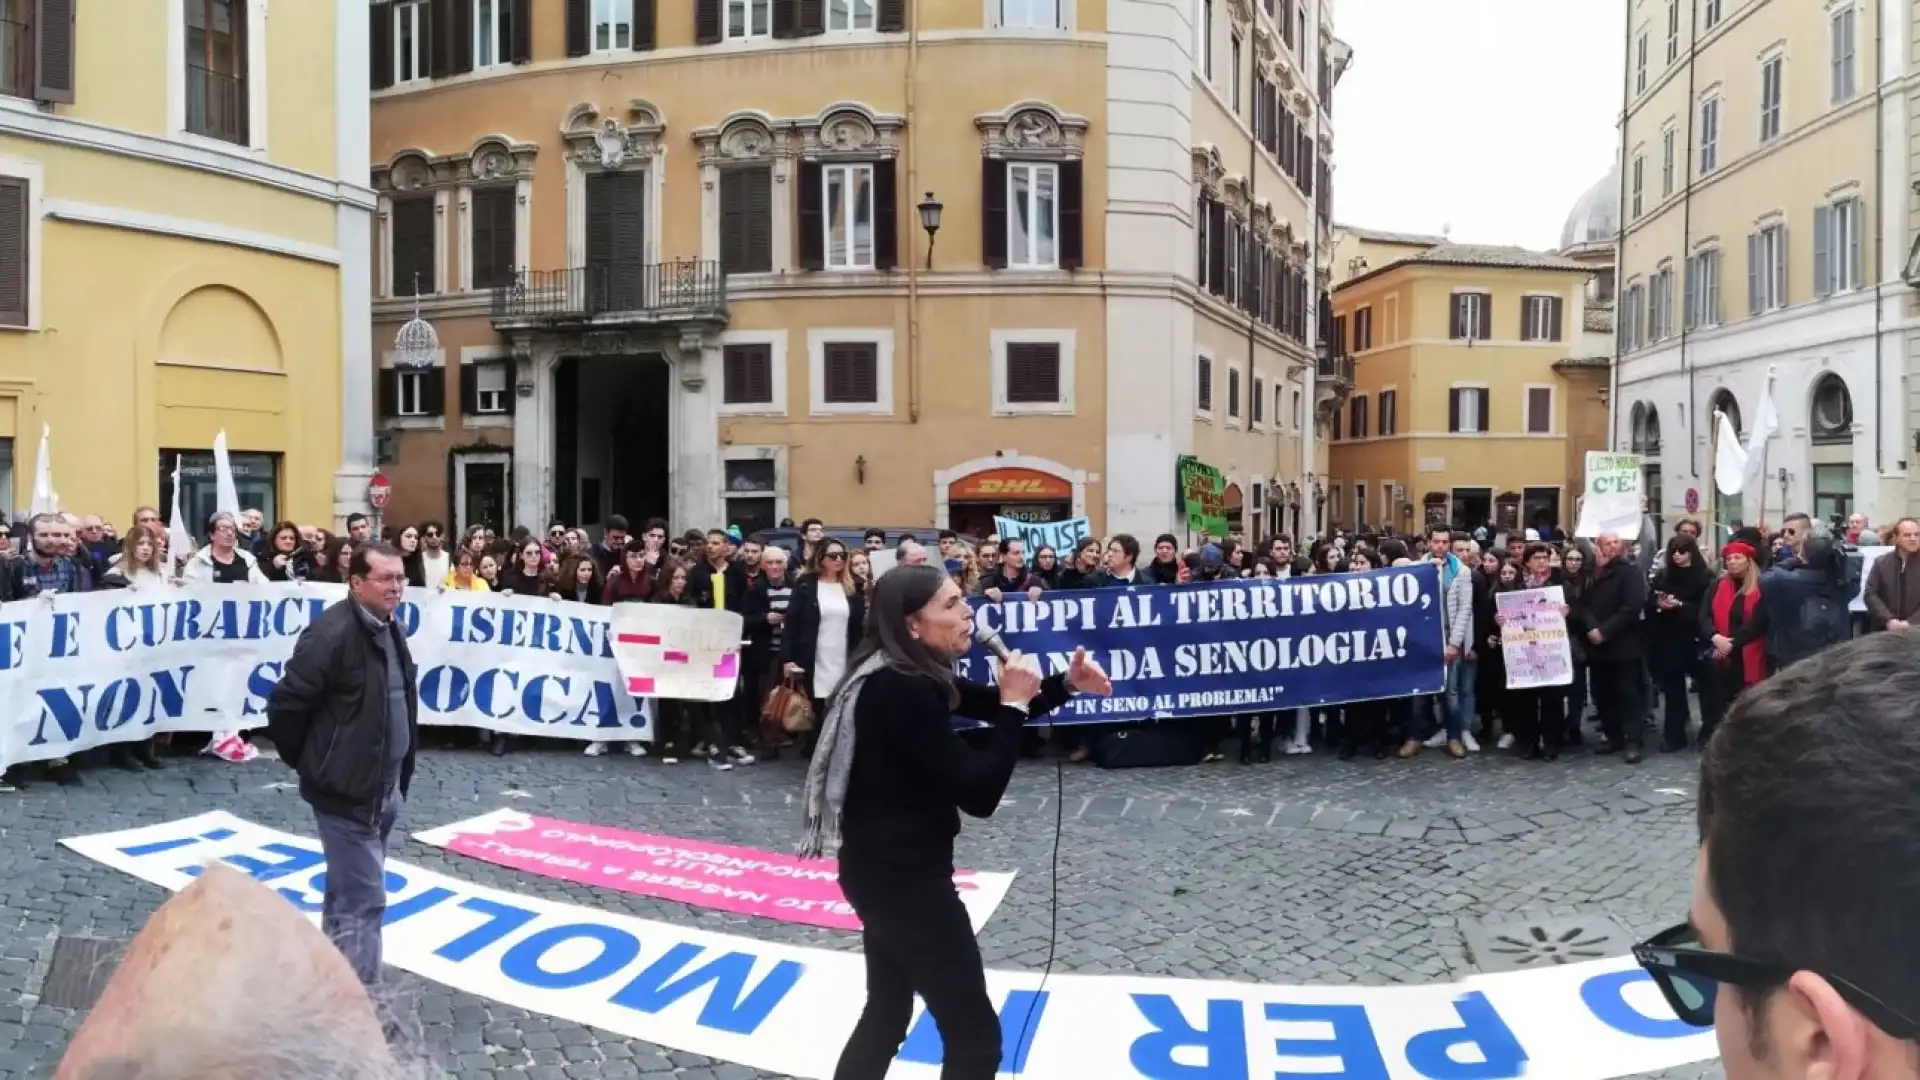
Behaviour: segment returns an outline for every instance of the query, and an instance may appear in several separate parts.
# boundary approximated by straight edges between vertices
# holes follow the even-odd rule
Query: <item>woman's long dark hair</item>
[[[923,676],[940,684],[952,707],[960,701],[952,664],[911,636],[906,622],[930,603],[950,578],[942,569],[925,565],[895,567],[877,580],[866,606],[864,637],[845,662],[849,675],[878,653],[884,655],[887,666],[904,673]],[[834,697],[844,692],[849,682],[844,678]]]

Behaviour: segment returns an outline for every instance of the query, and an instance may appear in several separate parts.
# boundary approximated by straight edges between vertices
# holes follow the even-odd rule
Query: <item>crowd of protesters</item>
[[[1462,759],[1488,745],[1545,761],[1594,740],[1596,752],[1642,761],[1651,716],[1664,751],[1703,744],[1736,696],[1784,666],[1863,629],[1903,629],[1920,616],[1920,574],[1907,574],[1920,550],[1920,523],[1903,519],[1893,530],[1894,551],[1867,575],[1865,618],[1849,617],[1848,603],[1862,592],[1854,548],[1879,542],[1858,514],[1840,536],[1796,513],[1773,534],[1737,527],[1717,552],[1702,547],[1700,523],[1686,519],[1661,546],[1649,519],[1638,536],[1572,540],[1548,525],[1500,534],[1435,527],[1422,536],[1335,531],[1300,550],[1284,535],[1252,547],[1236,537],[1190,545],[1167,533],[1146,547],[1129,534],[1083,539],[1069,551],[941,530],[895,539],[873,528],[853,547],[828,534],[817,518],[801,523],[793,550],[732,528],[674,533],[657,518],[636,531],[618,514],[590,530],[556,520],[542,532],[474,527],[457,536],[437,521],[386,527],[378,537],[401,551],[409,585],[592,603],[648,602],[726,609],[744,616],[746,641],[739,693],[731,703],[662,701],[651,740],[586,744],[585,754],[653,754],[666,763],[697,759],[723,770],[781,754],[795,739],[764,716],[769,695],[782,688],[819,710],[861,636],[876,562],[943,565],[967,593],[998,603],[1047,591],[1341,574],[1420,562],[1441,564],[1447,678],[1444,694],[1201,721],[1202,760],[1221,760],[1231,739],[1243,764],[1328,749],[1339,755],[1412,758],[1429,748]],[[294,522],[266,523],[257,510],[212,516],[205,544],[170,552],[170,535],[154,508],[141,507],[124,539],[98,517],[46,513],[32,518],[0,577],[0,600],[171,582],[342,582],[354,548],[376,539],[370,518],[350,515],[341,534]],[[1509,690],[1502,658],[1497,594],[1551,586],[1561,588],[1575,674],[1567,686]],[[200,750],[179,735],[107,747],[99,756],[122,770],[162,768],[161,749]],[[78,781],[80,761],[57,759],[0,776],[0,791],[25,783],[29,771],[65,785]],[[1085,760],[1114,729],[1103,726],[1049,736],[1072,761]],[[434,738],[470,742],[504,756],[517,740],[500,732],[442,729]],[[251,756],[245,735],[215,732],[207,745],[232,761]]]

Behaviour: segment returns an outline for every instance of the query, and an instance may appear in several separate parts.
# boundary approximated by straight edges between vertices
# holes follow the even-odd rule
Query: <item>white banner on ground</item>
[[[0,724],[0,765],[47,759],[162,732],[249,729],[265,725],[265,703],[302,629],[346,592],[345,586],[316,584],[197,584],[66,594],[0,605],[0,698],[10,705]],[[611,609],[547,599],[411,588],[395,616],[406,630],[419,675],[420,722],[527,735],[602,740],[647,738],[650,710],[627,693],[608,640]]]
[[[733,697],[740,670],[744,623],[741,614],[725,610],[687,607],[658,603],[624,603],[613,606],[613,652],[628,692],[637,696],[706,701],[728,701]]]
[[[1642,459],[1640,455],[1590,451],[1585,456],[1585,484],[1575,536],[1590,539],[1612,532],[1630,541],[1639,535],[1643,513]]]
[[[1676,1021],[1647,975],[1626,957],[1420,986],[1286,986],[1134,976],[1054,975],[1041,989],[1039,972],[988,972],[988,985],[1004,1031],[1002,1070],[1033,1080],[1164,1080],[1325,1073],[1401,1080],[1538,1076],[1562,1080],[1610,1080],[1713,1058],[1714,1036]],[[864,963],[859,953],[782,945],[645,920],[488,888],[390,860],[384,956],[393,966],[485,998],[672,1048],[799,1078],[827,1078],[864,1001]],[[213,811],[198,817],[61,841],[78,854],[171,890],[184,889],[205,862],[217,857],[271,885],[317,920],[324,864],[317,842]],[[892,1080],[932,1080],[941,1048],[932,1019],[918,1011]]]

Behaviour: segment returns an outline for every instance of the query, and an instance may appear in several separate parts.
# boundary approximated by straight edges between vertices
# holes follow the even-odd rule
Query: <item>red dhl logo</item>
[[[1004,479],[986,478],[976,482],[973,486],[979,493],[993,495],[1028,494],[1039,494],[1046,490],[1045,481],[1034,479]]]

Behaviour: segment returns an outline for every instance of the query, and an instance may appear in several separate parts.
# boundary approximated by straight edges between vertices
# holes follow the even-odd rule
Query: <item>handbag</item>
[[[780,730],[790,736],[799,735],[813,730],[816,722],[811,702],[795,680],[789,677],[771,691],[764,702],[760,717],[763,726]]]

